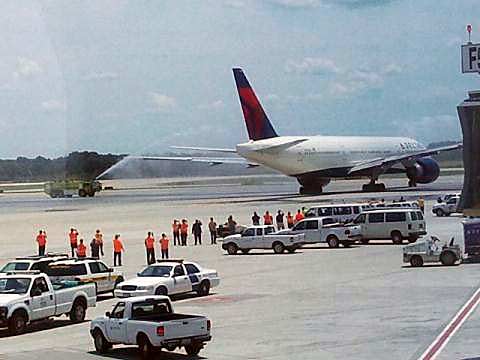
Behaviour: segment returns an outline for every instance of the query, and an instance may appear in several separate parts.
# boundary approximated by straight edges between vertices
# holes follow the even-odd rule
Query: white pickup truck
[[[52,284],[47,276],[38,272],[13,272],[0,275],[0,327],[7,327],[12,335],[23,333],[29,323],[65,314],[69,315],[72,322],[80,322],[84,320],[87,308],[96,306],[96,296],[94,284],[81,284],[75,281],[66,281]]]
[[[94,319],[91,323],[90,330],[96,351],[100,353],[106,353],[115,344],[137,345],[143,358],[148,358],[153,350],[165,348],[169,351],[173,351],[177,348],[184,347],[188,355],[197,355],[207,342],[211,340],[210,330],[211,326],[210,320],[203,316],[174,313],[172,305],[168,296],[150,296],[134,297],[119,301],[114,307],[111,313],[107,312],[105,316]]]
[[[301,247],[304,243],[304,235],[299,235],[274,233],[275,231],[274,227],[270,225],[258,225],[246,228],[241,234],[230,235],[223,239],[222,249],[226,250],[229,255],[234,255],[240,250],[243,254],[247,254],[252,249],[273,249],[274,253],[281,254],[286,250],[291,253],[295,252],[295,250]]]
[[[361,239],[361,228],[357,225],[348,225],[337,223],[333,217],[308,217],[298,222],[290,229],[281,230],[276,234],[287,234],[291,235],[298,234],[304,234],[304,240],[306,244],[321,243],[327,243],[330,248],[337,248],[341,244],[344,246],[348,246]]]

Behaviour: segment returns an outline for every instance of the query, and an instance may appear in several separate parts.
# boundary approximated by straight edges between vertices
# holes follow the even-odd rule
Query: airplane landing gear
[[[364,184],[362,187],[362,191],[367,192],[382,192],[386,191],[386,189],[385,184],[381,183],[376,183],[375,181],[377,180],[372,179],[369,184]]]
[[[310,188],[304,187],[306,186],[301,186],[299,189],[299,193],[302,195],[318,195],[323,193],[323,191],[322,187]]]

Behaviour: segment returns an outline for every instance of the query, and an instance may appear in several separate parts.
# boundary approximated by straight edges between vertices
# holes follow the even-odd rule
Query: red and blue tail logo
[[[258,140],[272,138],[278,136],[263,109],[252,88],[242,70],[234,67],[233,72],[239,96],[244,117],[246,124],[249,137],[252,140]]]

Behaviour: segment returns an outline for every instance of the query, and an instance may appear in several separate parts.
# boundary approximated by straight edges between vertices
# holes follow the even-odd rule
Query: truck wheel
[[[74,303],[70,312],[70,320],[75,323],[76,323],[84,321],[86,313],[86,307],[85,303],[81,300],[76,300]]]
[[[364,245],[368,244],[370,240],[368,239],[363,238],[360,240],[361,244],[365,244]]]
[[[329,247],[332,248],[338,248],[339,246],[339,241],[337,237],[333,235],[331,235],[327,237],[327,242]]]
[[[94,345],[97,352],[103,354],[107,352],[111,347],[111,345],[105,338],[102,332],[98,329],[96,329],[93,334]]]
[[[414,267],[419,267],[423,266],[423,259],[422,257],[418,255],[415,255],[411,257],[410,262],[411,266]]]
[[[86,197],[87,194],[85,190],[84,189],[80,189],[78,193],[79,196],[82,197]]]
[[[158,287],[155,291],[155,295],[162,295],[167,296],[168,294],[168,289],[163,286]]]
[[[274,251],[274,253],[278,254],[282,254],[284,252],[285,248],[283,244],[279,242],[275,242],[272,247]]]
[[[210,286],[210,282],[205,280],[200,283],[197,293],[200,296],[206,296],[209,294]]]
[[[150,358],[151,355],[153,350],[153,347],[150,342],[146,335],[142,334],[140,334],[137,339],[137,342],[139,351],[142,358],[146,359]]]
[[[235,255],[237,253],[238,249],[237,245],[236,245],[232,243],[231,243],[227,245],[227,251],[229,255]]]
[[[17,312],[12,315],[8,322],[8,326],[9,332],[12,335],[18,335],[24,333],[26,329],[27,322],[27,318],[25,314],[21,312]]]
[[[287,251],[290,253],[294,253],[296,250],[296,248],[289,247],[288,249],[287,247]]]
[[[194,356],[198,355],[203,346],[200,344],[193,342],[189,345],[187,345],[186,344],[185,349],[188,355],[193,356]]]
[[[393,244],[402,244],[402,240],[403,241],[401,233],[398,231],[392,231],[391,236],[391,237]]]
[[[450,266],[454,265],[456,260],[457,260],[455,255],[451,252],[449,251],[447,251],[440,255],[440,260],[443,266]]]
[[[247,254],[249,253],[250,249],[241,249],[242,254],[246,255]]]

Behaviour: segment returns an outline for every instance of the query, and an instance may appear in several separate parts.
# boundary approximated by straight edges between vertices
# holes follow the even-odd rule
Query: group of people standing
[[[290,211],[288,211],[286,217],[282,210],[278,210],[275,217],[275,221],[277,226],[277,230],[285,229],[285,219],[288,228],[293,228],[294,224],[301,220],[305,218],[304,210],[298,209],[294,217]],[[273,225],[274,221],[273,217],[268,210],[267,210],[263,216],[263,225]],[[260,221],[261,219],[255,210],[251,219],[253,225],[260,225]]]
[[[85,243],[83,238],[79,238],[79,231],[75,228],[72,227],[68,235],[69,244],[71,249],[71,257],[86,258],[87,256],[87,246]],[[97,229],[93,238],[90,243],[90,253],[92,258],[100,259],[101,256],[104,256],[103,243],[103,235],[99,229]],[[122,254],[125,250],[121,239],[120,234],[116,234],[113,239],[113,248],[114,266],[122,266]],[[38,256],[44,256],[45,254],[47,242],[47,235],[45,230],[40,230],[36,237],[36,241],[38,245]]]
[[[187,219],[182,219],[181,221],[174,219],[172,224],[173,242],[173,246],[187,246],[187,242],[189,233],[189,225]],[[203,224],[199,219],[196,219],[191,228],[191,232],[194,238],[194,245],[202,245],[202,236],[203,232],[202,228]],[[210,232],[211,244],[216,244],[217,236],[217,225],[212,216],[207,226]]]
[[[152,264],[156,262],[155,251],[155,240],[153,232],[149,231],[145,240],[145,243],[147,262],[148,265]],[[169,240],[165,233],[162,233],[161,237],[159,241],[160,245],[162,259],[169,259]]]

